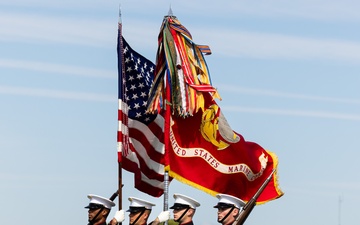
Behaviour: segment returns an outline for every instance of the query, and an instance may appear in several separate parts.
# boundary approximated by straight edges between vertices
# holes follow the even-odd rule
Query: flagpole
[[[164,134],[165,155],[165,159],[168,165],[170,164],[169,161],[168,149],[170,148],[170,138],[171,116],[171,109],[170,105],[172,101],[171,96],[171,88],[170,73],[168,69],[168,73],[164,74],[166,82],[164,82],[165,88],[165,96],[163,103],[165,110]],[[169,205],[168,207],[169,189],[169,174],[167,170],[166,169],[164,176],[164,211],[168,211]],[[170,5],[167,17],[169,17],[173,16],[173,13]],[[168,225],[168,221],[165,221],[165,225]]]
[[[168,171],[165,171],[164,178],[164,207],[163,211],[167,211],[168,209],[168,199],[169,183],[169,178]],[[168,221],[165,221],[165,225],[169,224],[168,223]]]
[[[125,132],[122,125],[119,129],[122,129],[123,139],[121,146],[118,146],[118,207],[120,211],[122,208],[122,185],[123,187],[122,180],[122,153],[127,144],[126,140],[124,143],[124,138],[126,138],[124,134],[126,131]],[[118,58],[120,54],[121,56],[121,62],[118,61],[118,65],[121,69],[121,76],[117,79],[123,78],[124,74],[124,68],[123,51],[122,30],[121,12],[120,5],[119,6],[119,11],[118,32]],[[118,88],[118,90],[124,92],[124,85],[122,80],[118,80],[118,86],[122,85],[122,88]],[[122,100],[121,103],[119,101],[119,104],[124,104]],[[121,105],[120,105],[119,108],[123,106]]]
[[[122,185],[123,187],[122,182],[122,163],[120,162],[118,162],[118,199],[119,197],[118,202],[118,207],[120,211],[122,208]]]
[[[169,83],[170,83],[169,74],[165,73],[166,78],[166,82],[164,82],[166,94],[164,95],[166,96],[163,102],[163,104],[165,107],[165,112],[164,131],[164,135],[165,155],[165,159],[167,163],[169,160],[167,152],[169,147],[170,141],[170,130],[171,110],[170,106],[171,98],[171,94],[170,90],[171,86]],[[164,211],[168,210],[169,180],[169,176],[168,171],[165,171],[164,176]],[[169,224],[167,223],[169,222],[165,221],[165,225]]]

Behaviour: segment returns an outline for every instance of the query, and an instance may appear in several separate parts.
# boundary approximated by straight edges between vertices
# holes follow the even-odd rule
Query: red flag
[[[132,49],[121,35],[121,24],[119,24],[118,52],[119,98],[118,121],[119,122],[117,139],[118,141],[118,161],[122,163],[122,168],[135,174],[135,187],[139,190],[155,197],[161,196],[164,189],[164,171],[165,163],[164,154],[165,154],[163,137],[164,135],[163,127],[164,121],[163,117],[158,113],[150,114],[146,113],[148,96],[149,90],[153,80],[153,72],[156,66],[150,61]]]
[[[192,116],[186,118],[173,116],[173,124],[171,128],[169,152],[170,168],[169,175],[180,181],[188,184],[213,195],[220,193],[230,194],[246,201],[250,200],[266,179],[277,166],[277,159],[276,155],[263,149],[261,146],[253,142],[246,141],[242,136],[231,129],[217,104],[208,93],[203,93],[205,104],[204,111],[200,110]],[[257,200],[258,203],[263,203],[278,198],[283,195],[277,183],[276,174],[274,174],[271,180]]]

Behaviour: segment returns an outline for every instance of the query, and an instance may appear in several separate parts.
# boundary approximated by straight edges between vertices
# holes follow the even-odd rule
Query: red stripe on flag
[[[163,191],[163,185],[162,181],[159,181],[152,179],[153,180],[147,179],[143,176],[141,171],[138,166],[138,164],[126,158],[123,159],[123,164],[126,165],[126,170],[135,174],[134,175],[135,186],[138,190],[148,194],[155,197],[159,197],[162,195]],[[162,174],[162,178],[163,180],[163,176]]]

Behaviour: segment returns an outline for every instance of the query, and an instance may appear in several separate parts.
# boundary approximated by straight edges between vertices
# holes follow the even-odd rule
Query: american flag
[[[153,63],[132,49],[121,35],[121,27],[119,27],[118,50],[118,68],[119,94],[118,98],[119,102],[118,117],[118,159],[122,164],[122,168],[135,174],[135,187],[139,190],[155,197],[159,197],[163,194],[164,186],[164,176],[165,158],[164,160],[165,150],[163,139],[164,133],[163,129],[164,119],[160,114],[150,114],[146,113],[149,90],[153,80],[153,74],[155,67]]]

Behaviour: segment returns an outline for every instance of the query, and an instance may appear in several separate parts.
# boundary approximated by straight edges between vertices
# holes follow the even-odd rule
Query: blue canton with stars
[[[123,100],[128,104],[128,117],[133,119],[138,120],[146,124],[150,123],[156,118],[156,114],[146,114],[148,96],[151,85],[153,81],[153,76],[155,65],[150,61],[132,49],[125,40],[123,37],[123,47],[124,65],[125,75],[122,79],[122,82],[126,84],[124,96]],[[120,96],[121,98],[121,90],[120,92]]]

